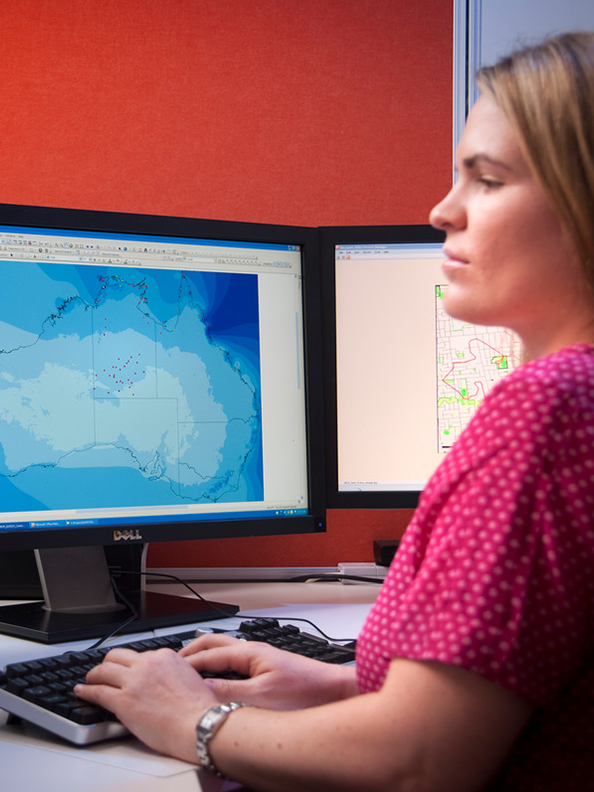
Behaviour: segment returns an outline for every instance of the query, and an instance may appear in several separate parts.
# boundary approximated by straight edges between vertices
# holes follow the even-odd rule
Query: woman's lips
[[[458,258],[446,252],[447,258],[443,261],[442,265],[442,269],[445,274],[452,271],[468,266],[468,261]]]

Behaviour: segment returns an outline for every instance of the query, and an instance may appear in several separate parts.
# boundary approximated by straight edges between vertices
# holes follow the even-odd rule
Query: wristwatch
[[[200,765],[214,774],[220,777],[225,777],[216,767],[210,756],[209,747],[209,743],[231,713],[237,709],[247,705],[242,702],[230,702],[211,707],[205,712],[199,721],[196,728],[196,747]]]

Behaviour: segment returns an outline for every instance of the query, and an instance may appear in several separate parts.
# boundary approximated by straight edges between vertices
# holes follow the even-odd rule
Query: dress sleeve
[[[386,670],[390,659],[396,656],[453,663],[499,683],[526,699],[543,705],[555,697],[592,651],[591,618],[594,570],[594,424],[590,389],[524,374],[507,378],[485,403],[429,485],[362,635],[362,675],[373,674],[369,662]]]

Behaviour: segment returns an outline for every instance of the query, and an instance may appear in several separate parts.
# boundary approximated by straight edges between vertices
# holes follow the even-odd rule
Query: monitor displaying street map
[[[518,362],[518,342],[510,332],[500,328],[480,327],[452,319],[443,310],[443,298],[447,285],[440,267],[444,257],[441,243],[423,240],[412,242],[385,242],[338,243],[334,245],[336,443],[337,487],[339,492],[420,492],[488,392]]]

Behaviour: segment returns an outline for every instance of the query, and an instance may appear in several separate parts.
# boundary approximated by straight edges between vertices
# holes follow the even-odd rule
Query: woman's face
[[[473,108],[457,151],[458,180],[450,192],[431,212],[430,223],[446,232],[444,272],[448,282],[443,305],[451,316],[471,323],[509,327],[521,336],[530,357],[541,356],[577,339],[567,330],[578,321],[593,322],[591,299],[574,246],[540,185],[533,176],[523,156],[515,133],[495,101],[487,95],[482,95]]]

